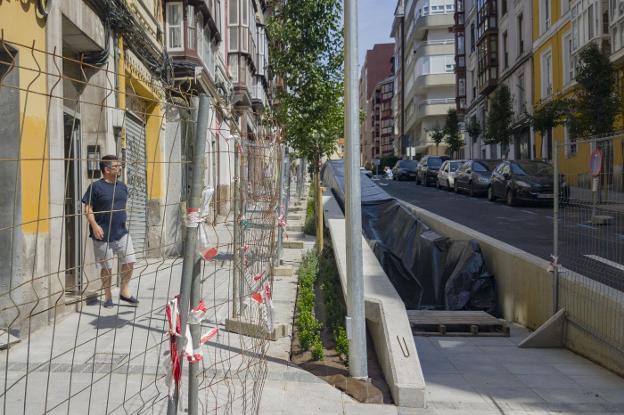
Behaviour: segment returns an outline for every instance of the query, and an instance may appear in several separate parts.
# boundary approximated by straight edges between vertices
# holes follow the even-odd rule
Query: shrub
[[[322,360],[324,357],[324,350],[322,342],[320,338],[320,336],[318,336],[314,341],[314,342],[311,349],[313,359],[319,361],[317,360]]]
[[[314,346],[317,341],[320,342],[320,333],[322,326],[320,322],[314,317],[314,307],[315,299],[314,286],[318,272],[318,259],[313,253],[309,253],[304,257],[298,272],[299,278],[299,283],[297,307],[298,313],[296,323],[299,339],[302,349],[307,350]]]
[[[333,333],[336,345],[336,351],[339,355],[340,359],[348,365],[349,348],[349,344],[345,328],[342,326],[338,326]]]
[[[314,192],[311,188],[309,197],[307,200],[306,211],[306,215],[304,225],[304,234],[315,236],[316,234],[316,226],[315,205],[315,201]]]

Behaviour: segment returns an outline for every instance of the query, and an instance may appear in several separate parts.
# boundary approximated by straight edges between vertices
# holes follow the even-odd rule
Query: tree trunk
[[[323,232],[324,228],[323,219],[323,208],[321,188],[320,179],[320,172],[318,168],[318,162],[314,178],[315,194],[316,200],[315,198],[316,224],[316,236],[317,250],[320,254],[323,248]]]

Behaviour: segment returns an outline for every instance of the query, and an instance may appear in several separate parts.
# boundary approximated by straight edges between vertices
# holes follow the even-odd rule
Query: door
[[[132,239],[137,260],[144,258],[147,247],[147,185],[145,129],[143,122],[128,112],[125,119],[126,135],[125,169],[126,177],[126,183],[128,187],[128,199],[126,208],[127,214],[127,226]]]
[[[65,292],[80,293],[82,289],[81,278],[81,261],[82,255],[81,232],[82,226],[81,185],[80,162],[81,158],[80,151],[81,146],[80,133],[80,120],[64,112],[64,175],[65,179],[64,202],[64,235],[65,257]]]

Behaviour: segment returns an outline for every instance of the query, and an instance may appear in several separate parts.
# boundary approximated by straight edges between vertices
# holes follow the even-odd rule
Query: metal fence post
[[[553,303],[554,313],[557,313],[559,306],[559,262],[558,257],[559,253],[558,244],[559,231],[558,227],[559,221],[559,204],[560,182],[558,160],[559,145],[556,141],[554,144],[553,161],[554,180],[553,217]]]
[[[201,93],[200,97],[193,158],[193,169],[191,193],[187,211],[186,226],[187,228],[180,291],[179,303],[181,330],[182,335],[177,338],[177,348],[181,367],[183,367],[183,352],[186,339],[184,335],[189,314],[191,297],[191,290],[193,290],[193,297],[197,297],[199,293],[198,259],[196,248],[199,222],[197,220],[201,204],[203,186],[206,132],[208,125],[209,99],[207,95]],[[189,369],[189,389],[188,393],[189,403],[189,413],[197,415],[197,400],[198,396],[197,383],[193,381],[193,372]],[[168,415],[173,415],[177,413],[179,398],[179,389],[176,385],[173,398],[168,401]]]
[[[280,182],[278,216],[287,216],[287,202],[286,197],[287,189],[288,159],[288,149],[284,144],[281,152],[282,160],[280,164]],[[274,264],[275,266],[279,265],[282,254],[284,229],[280,227],[278,228],[277,249],[277,253],[274,259]]]
[[[241,171],[240,167],[239,144],[235,139],[233,143],[234,149],[234,171],[232,195],[233,203],[232,209],[233,211],[233,246],[232,244],[233,262],[232,299],[232,318],[236,319],[239,315],[239,306],[238,302],[239,290],[239,279],[240,271],[239,266],[241,262],[240,257],[240,253],[238,248],[240,244],[240,228],[239,219],[240,201],[239,192]]]
[[[347,249],[348,313],[351,320],[349,341],[349,370],[352,378],[367,378],[366,328],[365,324],[362,249],[361,203],[360,174],[359,168],[360,160],[359,126],[357,42],[357,2],[353,0],[344,0],[345,48],[345,125],[346,155],[345,166],[346,202],[345,206]],[[319,199],[322,195],[316,194]]]

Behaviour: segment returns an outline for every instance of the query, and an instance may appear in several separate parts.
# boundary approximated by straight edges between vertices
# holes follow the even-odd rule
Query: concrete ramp
[[[395,403],[400,407],[424,408],[426,403],[425,394],[425,382],[404,304],[364,238],[362,236],[365,308],[367,328],[372,338],[377,356]],[[333,249],[343,289],[347,287],[345,218],[338,204],[332,196],[326,195],[323,199],[325,223],[331,235]]]

